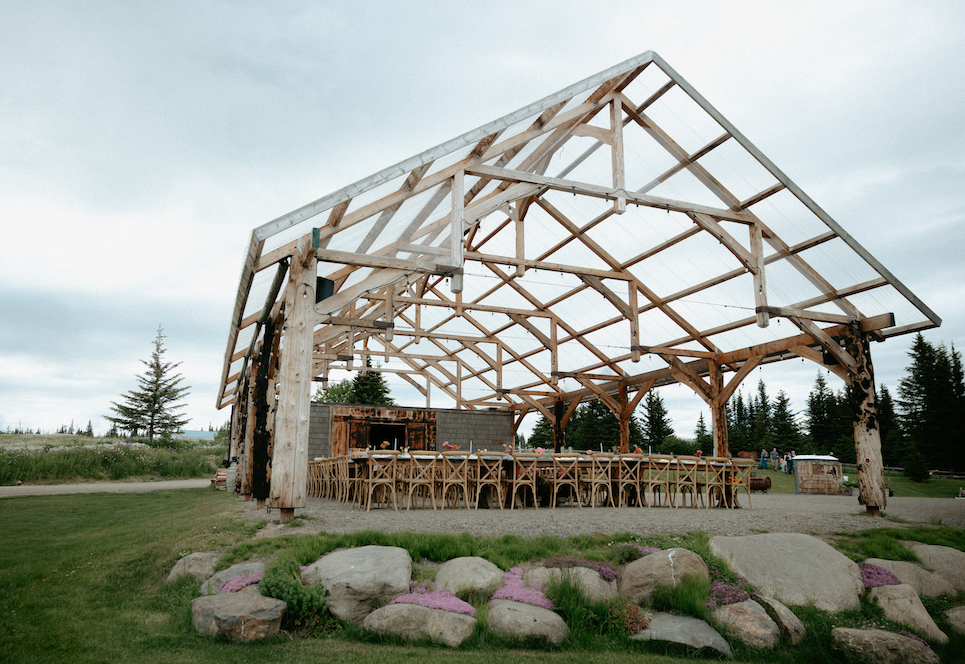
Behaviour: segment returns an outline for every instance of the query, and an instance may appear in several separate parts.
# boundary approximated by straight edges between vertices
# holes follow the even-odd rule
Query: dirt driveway
[[[200,488],[210,486],[211,482],[210,478],[167,481],[141,482],[119,482],[113,483],[105,482],[47,485],[0,486],[0,498],[25,496],[107,492],[112,493],[141,493],[164,490],[195,488]]]

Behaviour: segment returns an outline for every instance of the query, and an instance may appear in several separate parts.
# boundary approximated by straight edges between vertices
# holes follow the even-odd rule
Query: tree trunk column
[[[855,371],[848,374],[848,392],[852,410],[854,436],[856,449],[856,462],[859,493],[859,503],[865,505],[868,513],[876,515],[886,506],[887,500],[885,487],[880,432],[872,363],[867,335],[860,330],[859,324],[854,323],[849,326],[846,343],[846,350],[856,363]]]
[[[306,507],[307,491],[309,427],[316,271],[316,260],[313,254],[305,264],[297,260],[293,261],[286,290],[284,331],[282,339],[279,398],[277,404],[274,442],[272,452],[270,490],[268,506],[281,509],[280,523],[287,523],[293,516],[294,509]]]
[[[629,424],[632,411],[629,405],[629,400],[627,387],[626,383],[621,381],[620,388],[620,408],[621,412],[619,417],[620,433],[620,453],[623,454],[629,453],[630,433],[630,428]]]
[[[717,362],[711,361],[709,365],[709,375],[712,398],[709,403],[711,410],[711,422],[713,438],[713,456],[724,457],[730,456],[729,449],[726,410],[727,399],[724,393],[724,387],[723,374]]]
[[[564,432],[562,422],[565,412],[564,402],[560,400],[556,400],[554,406],[553,430],[554,440],[554,452],[558,453],[562,451],[564,443]]]

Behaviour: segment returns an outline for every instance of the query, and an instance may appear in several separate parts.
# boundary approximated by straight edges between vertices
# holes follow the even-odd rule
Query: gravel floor
[[[261,537],[295,532],[310,533],[322,531],[340,533],[363,530],[468,533],[479,535],[512,534],[529,537],[544,535],[568,536],[582,534],[629,532],[641,534],[672,534],[700,530],[712,535],[741,535],[762,532],[794,532],[825,536],[841,531],[850,532],[871,528],[942,522],[950,526],[965,527],[965,500],[890,497],[884,518],[869,517],[855,497],[784,494],[753,494],[753,509],[748,509],[746,496],[741,499],[742,509],[642,508],[587,508],[563,507],[555,509],[479,510],[451,509],[436,511],[429,509],[398,510],[378,509],[366,512],[329,500],[309,499],[306,509],[297,509],[294,514],[308,517],[295,527],[278,524],[278,510],[257,509],[254,501],[238,501],[241,507],[251,519],[267,519],[268,525],[259,532]]]

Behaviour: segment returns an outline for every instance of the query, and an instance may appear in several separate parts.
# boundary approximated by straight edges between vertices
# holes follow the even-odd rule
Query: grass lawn
[[[933,478],[921,483],[914,482],[902,475],[886,474],[885,480],[887,486],[893,490],[896,497],[955,498],[958,494],[959,490],[965,483],[961,480],[941,478]],[[795,493],[794,476],[777,470],[760,470],[755,468],[752,472],[761,477],[771,477],[772,486],[769,492],[780,493]],[[848,476],[852,481],[856,481],[857,477],[854,467],[844,466],[843,474]]]
[[[473,649],[457,650],[425,645],[407,645],[350,630],[325,637],[293,639],[284,633],[266,642],[239,645],[195,633],[190,618],[190,601],[200,590],[194,580],[167,584],[166,576],[177,559],[187,552],[219,550],[266,555],[284,548],[309,550],[333,535],[293,535],[272,540],[250,540],[258,526],[240,516],[235,497],[209,488],[141,494],[88,494],[0,499],[0,532],[4,532],[0,553],[0,662],[286,662],[382,662],[389,660],[441,662],[544,662],[671,663],[700,659],[675,646],[618,641],[612,651],[589,639],[586,647],[555,651],[514,649],[489,639],[474,638]],[[832,617],[810,609],[801,613],[812,632],[802,647],[761,653],[737,646],[735,662],[834,662],[827,625],[874,620],[874,608],[864,607],[864,615]],[[534,546],[593,546],[592,538],[538,538]],[[419,546],[443,546],[446,535],[395,534]],[[480,542],[464,535],[449,539],[480,547]],[[965,636],[952,639],[956,648],[965,647]],[[377,532],[370,537],[390,538]]]

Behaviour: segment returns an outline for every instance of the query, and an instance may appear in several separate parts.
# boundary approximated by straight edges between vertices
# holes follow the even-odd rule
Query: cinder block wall
[[[441,450],[444,441],[456,445],[462,450],[469,450],[471,440],[473,450],[485,449],[494,450],[500,449],[512,441],[512,412],[506,411],[439,410],[437,417],[437,441],[436,449]]]
[[[329,404],[316,403],[312,402],[310,413],[308,456],[309,460],[319,457],[331,457],[331,408]]]

